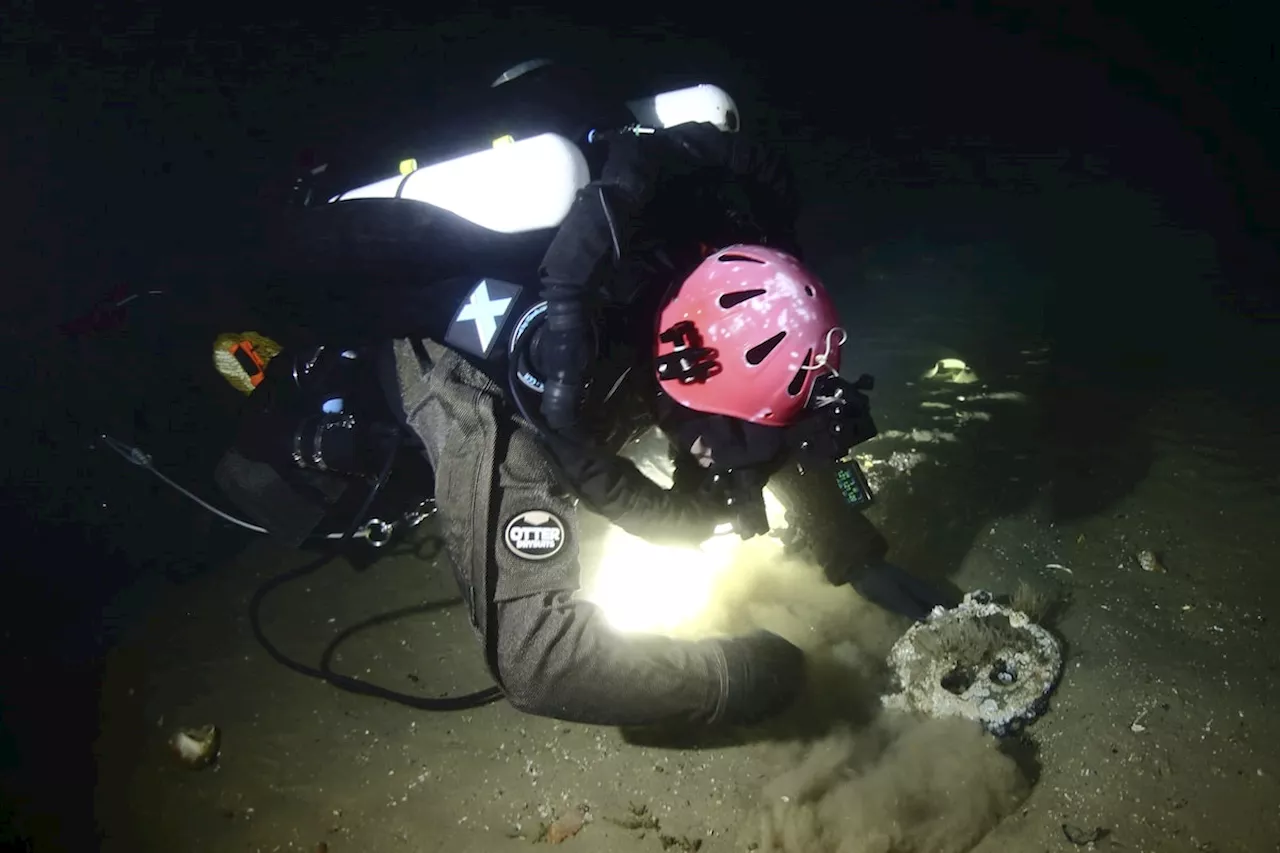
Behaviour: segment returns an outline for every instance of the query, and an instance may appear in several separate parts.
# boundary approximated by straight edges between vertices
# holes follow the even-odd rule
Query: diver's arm
[[[669,146],[655,146],[635,137],[622,137],[613,144],[601,180],[585,187],[579,194],[548,249],[540,269],[543,296],[547,301],[546,323],[537,335],[537,359],[544,384],[540,413],[546,425],[541,434],[561,482],[587,506],[637,536],[655,541],[695,544],[712,535],[719,508],[703,498],[666,491],[643,475],[632,463],[596,447],[579,422],[578,407],[592,358],[590,327],[593,317],[594,288],[605,265],[627,250],[627,241],[645,204],[653,197]]]
[[[671,492],[650,481],[628,461],[594,448],[578,423],[577,409],[593,355],[590,346],[593,290],[604,265],[614,256],[624,254],[637,220],[664,177],[708,169],[728,171],[765,196],[775,231],[792,232],[795,198],[791,177],[782,158],[743,139],[732,139],[711,125],[689,125],[647,136],[622,136],[613,143],[601,179],[580,192],[539,267],[543,297],[548,301],[546,324],[539,334],[538,357],[545,385],[541,405],[545,440],[565,485],[591,508],[641,538],[692,543],[704,541],[719,522],[727,520],[726,507],[702,495]]]
[[[593,183],[580,191],[547,251],[539,270],[542,287],[541,296],[547,303],[545,325],[539,334],[538,349],[544,372],[544,390],[540,413],[553,431],[575,430],[577,409],[591,359],[592,287],[614,251],[614,234],[611,222],[610,190],[603,184]]]
[[[622,135],[613,141],[600,179],[581,190],[546,253],[539,270],[543,297],[548,304],[541,348],[547,370],[541,412],[552,430],[567,430],[575,426],[577,404],[592,354],[589,348],[592,288],[606,262],[625,253],[639,216],[665,176],[702,170],[726,170],[741,182],[752,201],[753,212],[772,241],[794,254],[800,252],[794,234],[799,202],[794,179],[784,155],[738,134],[724,133],[711,124],[690,123],[647,135]]]
[[[600,178],[580,191],[545,254],[539,270],[543,297],[548,303],[540,347],[545,369],[545,387],[540,410],[549,427],[560,432],[576,428],[576,409],[593,352],[589,349],[593,291],[604,266],[625,253],[642,211],[655,194],[661,175],[670,166],[672,146],[666,142],[656,143],[625,133],[610,143],[609,155]]]
[[[728,509],[702,493],[665,489],[647,477],[630,461],[612,454],[551,442],[549,446],[552,465],[563,485],[590,510],[606,518],[626,531],[645,540],[665,545],[696,546],[712,536],[717,525],[732,520]]]

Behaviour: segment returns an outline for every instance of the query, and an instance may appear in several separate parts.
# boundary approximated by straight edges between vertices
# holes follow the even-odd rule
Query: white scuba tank
[[[591,181],[590,168],[579,145],[559,134],[547,133],[519,140],[507,136],[495,140],[491,148],[421,167],[412,159],[401,163],[400,174],[333,196],[329,202],[374,198],[399,198],[423,202],[447,210],[466,220],[496,233],[515,234],[553,228],[564,220],[578,192]],[[740,118],[734,101],[722,88],[709,84],[700,84],[627,102],[627,106],[641,126],[668,128],[690,122],[708,122],[727,132],[737,132]]]

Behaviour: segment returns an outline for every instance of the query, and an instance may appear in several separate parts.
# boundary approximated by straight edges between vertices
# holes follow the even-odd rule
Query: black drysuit
[[[629,532],[651,540],[692,545],[708,538],[724,509],[707,498],[660,488],[625,460],[592,443],[577,424],[577,386],[585,377],[573,368],[591,363],[585,330],[592,316],[590,305],[605,269],[628,250],[629,237],[668,179],[719,171],[743,179],[747,192],[765,200],[763,229],[788,237],[795,213],[794,195],[782,162],[739,135],[724,134],[708,126],[688,126],[646,137],[620,139],[600,180],[584,189],[554,238],[540,272],[549,306],[541,348],[550,394],[558,382],[569,406],[544,409],[561,437],[545,441],[514,409],[508,388],[462,355],[434,341],[396,341],[396,381],[405,419],[422,441],[436,473],[437,498],[444,535],[492,674],[513,706],[534,714],[596,724],[747,723],[776,712],[796,695],[802,680],[803,658],[798,648],[770,633],[696,641],[620,633],[609,627],[597,606],[574,598],[579,585],[577,504],[579,500]]]

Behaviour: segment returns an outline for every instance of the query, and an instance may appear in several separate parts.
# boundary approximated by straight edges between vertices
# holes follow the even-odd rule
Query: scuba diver
[[[770,631],[696,641],[619,633],[595,604],[578,599],[578,505],[649,541],[697,546],[727,523],[743,538],[768,532],[762,488],[785,467],[830,465],[875,433],[862,382],[840,376],[840,349],[846,337],[829,293],[803,262],[794,229],[800,202],[783,156],[713,123],[695,122],[594,135],[604,151],[541,255],[537,304],[526,307],[497,280],[470,281],[464,290],[416,292],[398,310],[379,314],[399,333],[379,352],[378,375],[397,419],[418,441],[433,470],[440,528],[489,669],[508,701],[521,711],[568,721],[625,726],[664,724],[735,725],[756,723],[787,708],[804,685],[804,656],[796,646]],[[340,278],[371,269],[400,281],[415,281],[438,253],[421,234],[435,212],[403,198],[367,199],[320,206],[344,224],[335,229],[299,217],[290,244],[312,269]],[[590,78],[546,63],[526,63],[494,83],[516,103],[538,103],[528,92],[558,93],[560,133],[575,140],[611,118],[608,100],[594,95]],[[898,612],[919,619],[944,597],[874,558],[847,580]],[[663,489],[617,451],[655,424],[670,440],[675,472],[673,488]],[[750,204],[746,218],[706,203],[709,186],[738,188]],[[371,260],[370,243],[388,252]]]

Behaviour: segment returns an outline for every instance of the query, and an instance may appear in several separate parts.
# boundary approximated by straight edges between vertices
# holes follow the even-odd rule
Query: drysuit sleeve
[[[728,509],[702,493],[665,489],[647,477],[630,461],[619,456],[552,440],[549,444],[551,465],[564,486],[590,510],[606,518],[632,535],[662,545],[695,547],[712,536],[717,525],[732,520]]]
[[[587,186],[579,194],[544,257],[539,273],[547,308],[538,346],[544,381],[541,414],[549,431],[548,442],[562,480],[587,506],[637,536],[664,541],[701,542],[724,516],[724,509],[702,496],[670,492],[649,480],[628,461],[595,449],[578,422],[577,411],[593,357],[589,331],[594,318],[593,298],[601,272],[613,257],[623,255],[645,208],[665,179],[712,170],[738,177],[751,198],[757,218],[775,223],[766,228],[791,238],[798,202],[784,158],[736,134],[725,134],[712,125],[692,124],[647,135],[622,135],[613,143],[600,180]]]
[[[799,203],[794,180],[784,156],[738,134],[724,133],[711,124],[691,123],[645,136],[623,135],[613,142],[600,180],[581,190],[544,256],[539,272],[543,298],[547,301],[546,324],[540,347],[546,369],[546,383],[542,401],[542,415],[553,430],[571,429],[591,356],[588,331],[593,318],[591,301],[603,267],[615,256],[622,256],[646,206],[664,179],[704,171],[726,172],[738,179],[751,200],[754,216],[777,244],[796,253],[795,226]]]

